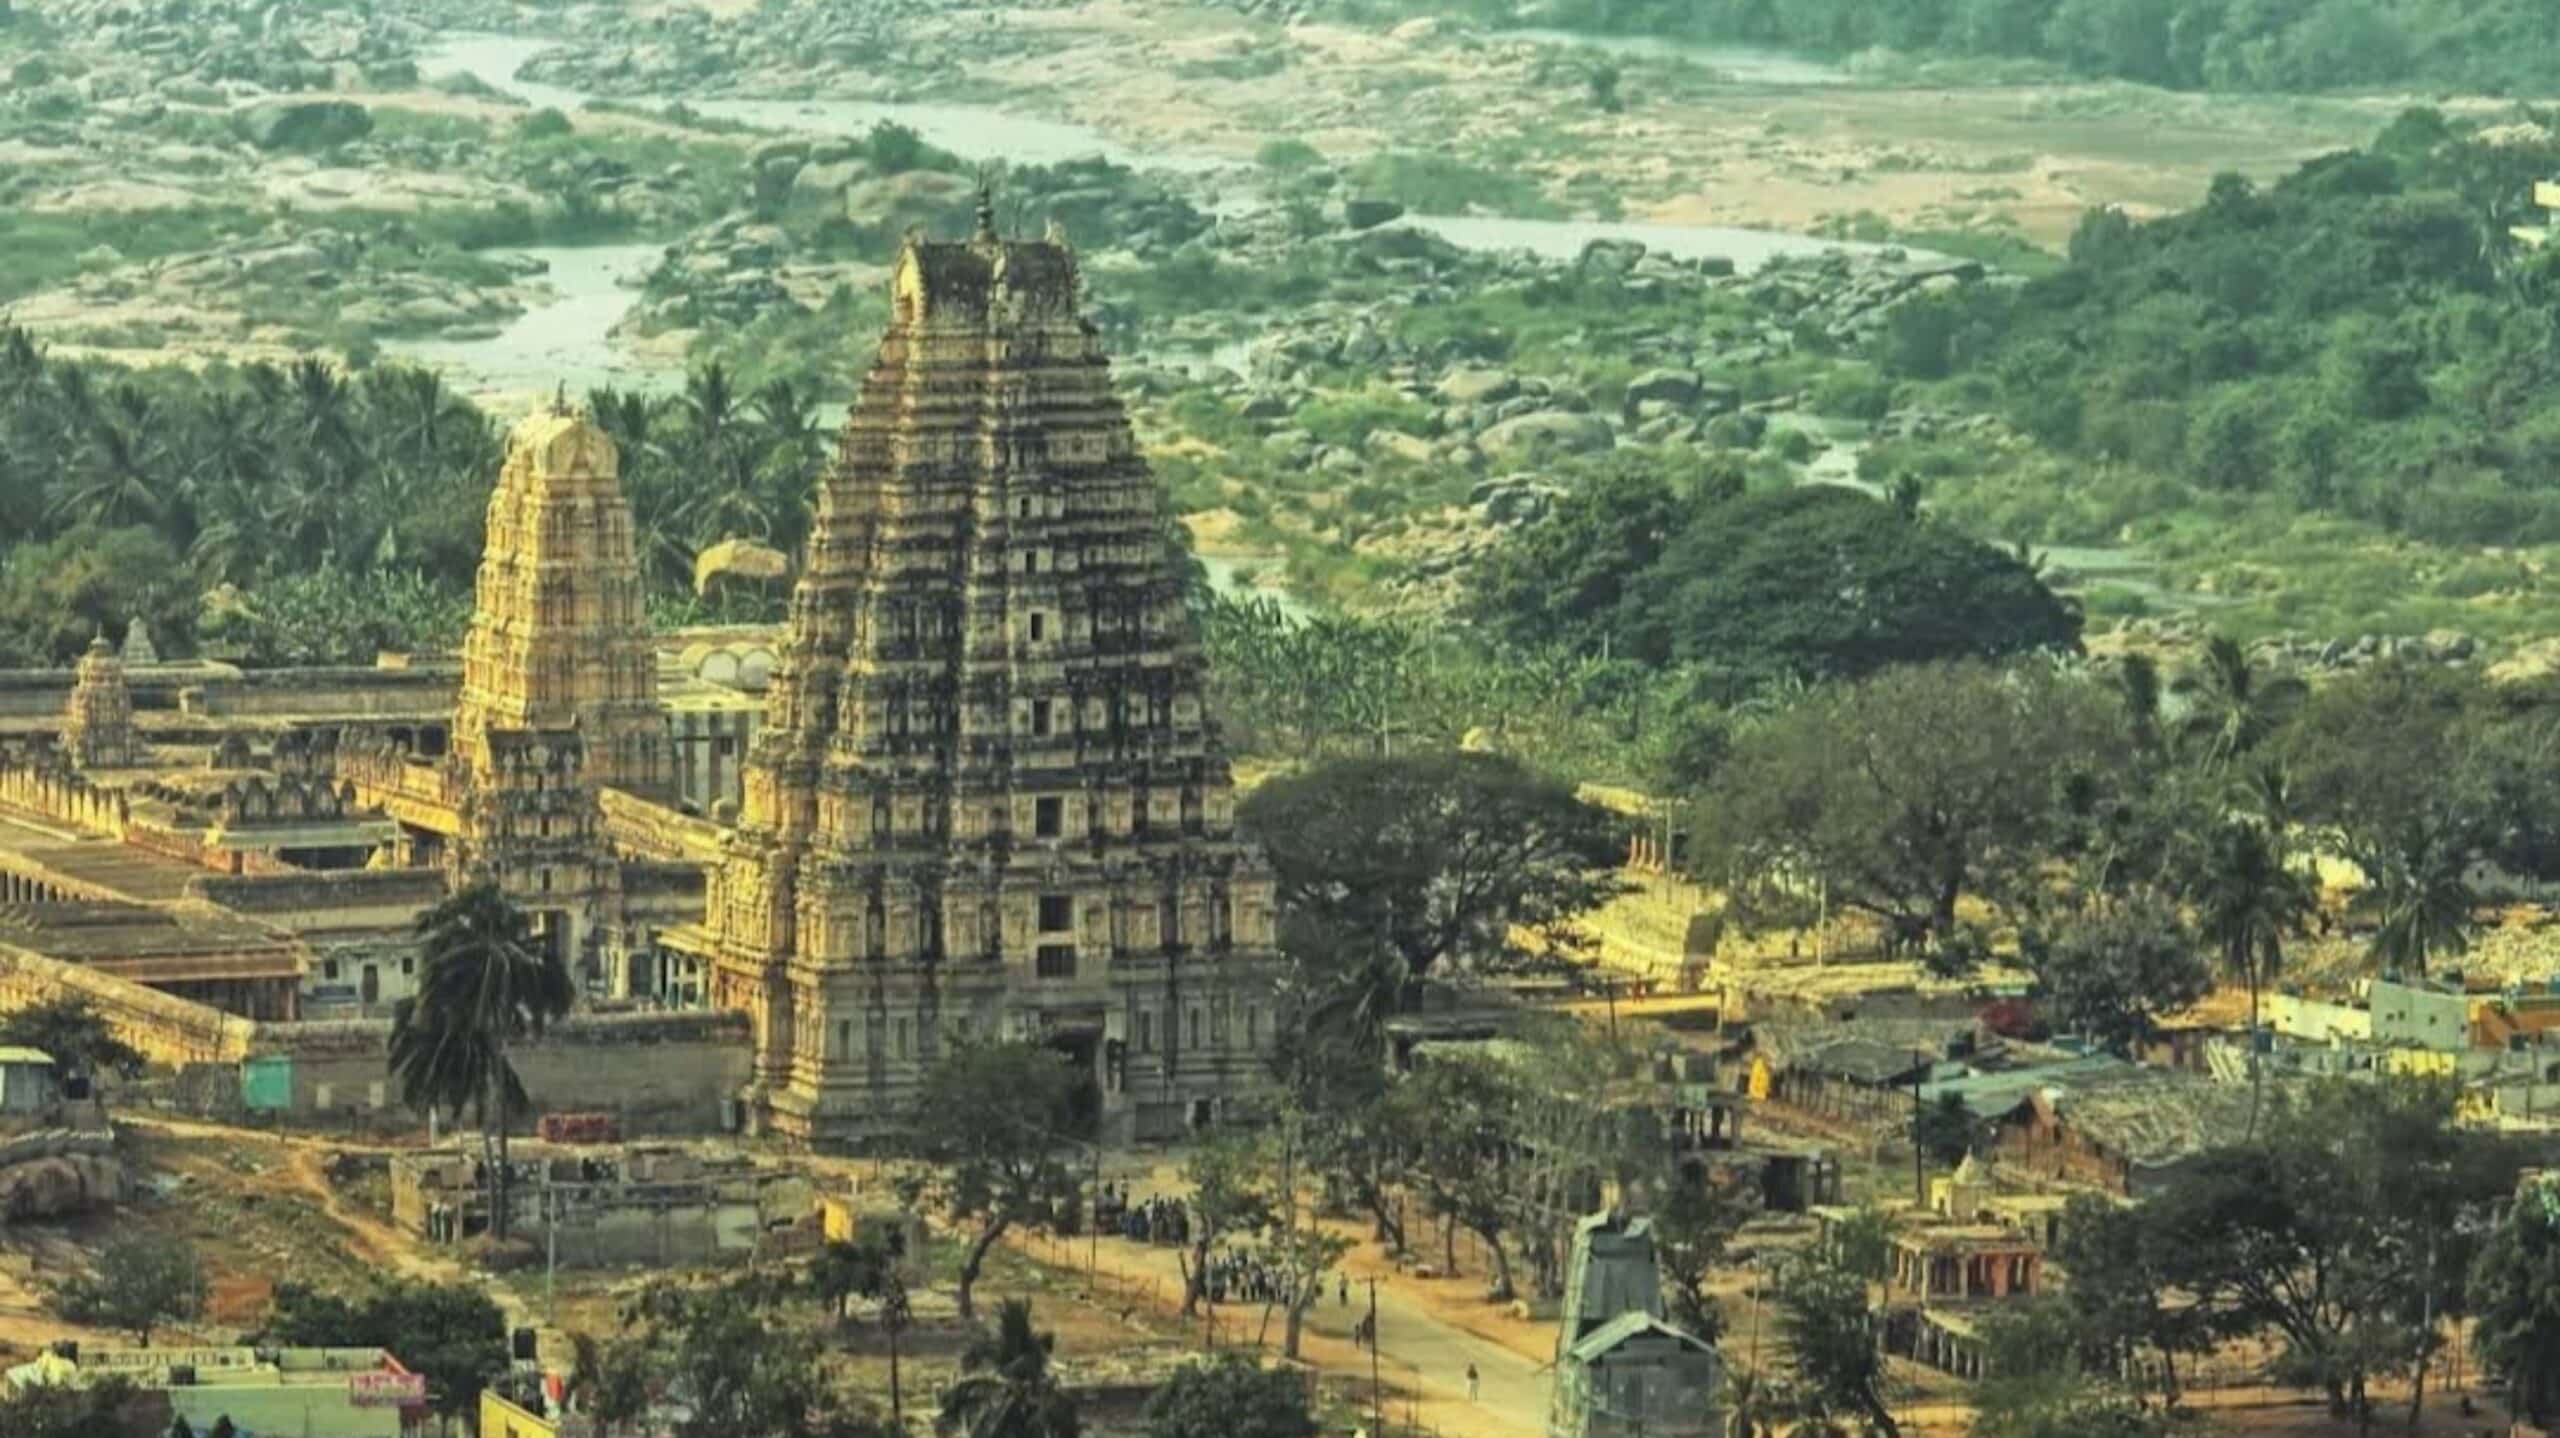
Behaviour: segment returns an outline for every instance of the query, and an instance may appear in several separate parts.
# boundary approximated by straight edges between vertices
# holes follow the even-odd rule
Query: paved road
[[[1401,1281],[1381,1279],[1378,1285],[1380,1378],[1389,1390],[1419,1390],[1418,1421],[1455,1438],[1544,1438],[1550,1376],[1544,1365],[1456,1326],[1401,1291]],[[1331,1290],[1310,1313],[1304,1357],[1328,1372],[1357,1378],[1369,1373],[1369,1354],[1350,1345],[1351,1328],[1366,1311],[1366,1285],[1355,1282],[1350,1306],[1342,1306]],[[1108,1237],[1099,1243],[1099,1260],[1107,1270],[1156,1278],[1162,1293],[1177,1302],[1181,1289],[1178,1249]],[[1248,1341],[1260,1326],[1260,1307],[1232,1303],[1218,1312],[1220,1342],[1236,1334]],[[1065,1245],[1037,1242],[1030,1246],[1043,1258],[1071,1267],[1085,1263],[1088,1241],[1079,1238]],[[1480,1398],[1468,1401],[1464,1374],[1470,1362],[1480,1371]],[[1390,1396],[1390,1419],[1404,1422],[1408,1405]],[[1283,1319],[1273,1315],[1269,1342],[1278,1346]]]

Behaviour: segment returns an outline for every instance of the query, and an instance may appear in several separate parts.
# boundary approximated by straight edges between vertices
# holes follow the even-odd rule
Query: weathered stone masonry
[[[718,941],[713,1003],[752,1014],[758,1049],[750,1110],[765,1128],[807,1141],[852,1139],[902,1122],[920,1076],[948,1042],[965,1035],[1042,1036],[1086,1066],[1114,1137],[1166,1136],[1260,1086],[1273,1036],[1273,882],[1264,860],[1236,838],[1230,770],[1202,701],[1203,661],[1161,533],[1159,496],[1116,398],[1094,329],[1079,316],[1075,260],[1061,243],[998,240],[986,220],[967,244],[909,242],[895,270],[892,321],[817,496],[815,528],[761,730],[749,757],[741,829],[709,885],[707,921]]]

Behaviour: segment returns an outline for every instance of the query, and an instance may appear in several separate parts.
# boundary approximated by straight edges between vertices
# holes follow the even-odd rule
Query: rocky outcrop
[[[122,1202],[128,1194],[126,1171],[115,1155],[112,1133],[55,1129],[20,1134],[0,1143],[0,1224],[66,1216]]]

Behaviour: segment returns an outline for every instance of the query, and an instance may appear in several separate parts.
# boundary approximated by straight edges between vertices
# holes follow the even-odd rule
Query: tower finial
[[[991,169],[981,166],[978,175],[978,193],[975,240],[990,244],[997,239],[993,193],[993,179]]]
[[[565,379],[557,381],[553,409],[554,414],[567,414],[569,409],[565,388]]]

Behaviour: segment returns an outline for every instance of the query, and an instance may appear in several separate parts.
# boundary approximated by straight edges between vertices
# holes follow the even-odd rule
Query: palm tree
[[[573,983],[560,956],[532,940],[529,918],[489,881],[466,887],[423,915],[417,924],[424,962],[418,993],[396,1007],[388,1063],[406,1104],[417,1110],[442,1110],[458,1118],[467,1109],[482,1129],[485,1149],[494,1131],[496,1181],[493,1193],[492,1234],[503,1240],[508,1229],[507,1138],[510,1122],[530,1109],[529,1099],[507,1055],[508,1044],[520,1038],[540,1038],[548,1023],[566,1014],[574,999]]]
[[[2435,954],[2458,954],[2467,948],[2475,928],[2476,896],[2464,872],[2462,848],[2441,833],[2428,832],[2412,846],[2413,852],[2398,854],[2372,876],[2383,912],[2370,949],[2378,965],[2425,974],[2429,958]]]
[[[2181,678],[2177,689],[2191,707],[2180,727],[2182,737],[2195,748],[2205,768],[2221,768],[2247,753],[2284,725],[2308,697],[2308,686],[2297,676],[2267,674],[2253,667],[2238,642],[2218,635],[2209,642],[2201,666]]]
[[[2315,903],[2308,881],[2286,865],[2280,844],[2262,824],[2243,818],[2228,818],[2212,836],[2203,855],[2203,869],[2190,885],[2200,933],[2219,950],[2224,968],[2247,984],[2250,1010],[2250,1064],[2253,1086],[2251,1132],[2253,1136],[2262,1070],[2257,1054],[2262,989],[2281,971],[2283,937],[2298,932]]]
[[[936,1431],[954,1438],[1078,1438],[1081,1428],[1074,1402],[1047,1369],[1054,1335],[1034,1331],[1028,1300],[1006,1299],[1001,1308],[997,1332],[976,1339],[962,1357],[962,1375],[944,1394]]]

